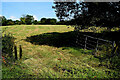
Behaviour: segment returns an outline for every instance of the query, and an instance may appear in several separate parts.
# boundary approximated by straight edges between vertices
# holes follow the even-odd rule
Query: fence
[[[101,50],[101,52],[104,51],[103,53],[114,53],[112,51],[114,50],[115,46],[116,46],[115,41],[111,41],[99,38],[93,37],[88,35],[80,34],[79,31],[76,38],[76,43],[74,44],[78,47],[85,49],[93,50],[98,51],[100,52]],[[117,49],[117,53],[119,53],[120,49],[120,42],[119,40],[119,45]]]
[[[18,54],[17,50],[17,46],[15,44],[14,49],[15,57],[16,61],[18,59],[18,55],[17,52]],[[19,57],[21,60],[22,56],[22,48],[20,44],[19,46]]]

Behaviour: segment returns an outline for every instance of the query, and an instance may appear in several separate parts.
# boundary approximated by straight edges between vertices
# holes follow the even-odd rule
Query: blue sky
[[[54,5],[53,2],[2,2],[2,15],[6,17],[7,19],[11,19],[15,20],[20,18],[22,15],[26,14],[33,15],[36,20],[39,20],[44,17],[47,18],[56,18],[57,19],[54,9],[52,9],[52,5]]]

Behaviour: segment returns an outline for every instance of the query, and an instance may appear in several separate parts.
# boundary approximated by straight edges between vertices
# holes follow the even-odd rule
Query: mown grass
[[[99,59],[94,57],[94,55],[92,55],[93,51],[91,50],[86,50],[74,47],[75,46],[70,46],[66,44],[64,46],[64,43],[59,43],[62,45],[60,46],[55,46],[54,44],[54,40],[59,40],[54,38],[57,37],[59,37],[64,40],[64,36],[61,35],[65,35],[62,33],[73,31],[73,27],[62,25],[15,25],[13,26],[4,26],[1,28],[5,29],[6,27],[6,33],[11,33],[15,39],[15,44],[19,47],[19,45],[22,45],[23,55],[21,60],[18,60],[14,62],[10,62],[10,63],[6,65],[3,62],[2,73],[2,77],[5,78],[98,78],[102,79],[107,78],[116,78],[120,77],[120,72],[112,69],[108,69],[108,68],[104,66],[100,66],[99,67],[100,63]],[[35,44],[37,43],[33,40],[37,39],[37,42],[39,42],[41,37],[47,40],[49,40],[47,42],[48,44],[43,43],[41,44]],[[52,32],[60,33],[50,36],[48,36],[52,34],[45,35],[43,34],[50,33],[54,33]],[[31,39],[33,43],[32,43],[26,40],[30,37],[33,39]],[[72,34],[67,34],[69,36],[66,36],[67,38],[68,37]],[[6,56],[6,61],[9,62],[9,59],[8,61]],[[32,37],[32,36],[38,37],[37,38]],[[18,52],[19,50],[19,48],[17,48]],[[44,42],[44,41],[45,40],[41,41]],[[48,42],[50,41],[51,39],[51,42]],[[43,35],[44,37],[41,36]]]

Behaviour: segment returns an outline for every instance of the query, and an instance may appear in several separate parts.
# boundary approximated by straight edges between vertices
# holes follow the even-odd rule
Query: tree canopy
[[[41,18],[41,20],[39,21],[33,19],[35,18],[31,15],[22,15],[22,17],[20,17],[20,20],[14,20],[14,21],[11,19],[6,19],[5,16],[0,16],[0,19],[1,25],[5,26],[8,25],[19,25],[23,24],[28,25],[32,24],[36,25],[41,24],[49,24],[54,25],[58,23],[56,19],[54,18]],[[60,24],[62,24],[61,22]]]
[[[97,26],[105,26],[110,28],[114,26],[120,26],[120,3],[116,2],[63,2],[65,3],[61,2],[54,2],[55,6],[53,6],[53,9],[55,9],[56,15],[60,21],[67,21],[65,20],[70,21],[68,22],[72,25],[75,25],[82,26],[83,29],[86,26],[96,25]]]
[[[7,23],[7,19],[3,16],[1,16],[0,19],[1,20],[0,23],[2,23],[3,27],[4,26],[8,25],[5,23]]]
[[[41,20],[41,24],[54,24],[52,25],[56,24],[57,20],[53,18],[47,18],[49,19],[45,18],[42,18]]]
[[[23,15],[20,19],[20,20],[22,23],[23,24],[27,24],[28,25],[33,23],[34,19],[35,18],[31,15]]]

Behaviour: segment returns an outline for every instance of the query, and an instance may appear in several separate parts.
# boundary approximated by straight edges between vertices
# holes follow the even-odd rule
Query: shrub
[[[2,37],[2,55],[6,57],[11,57],[9,58],[13,57],[13,48],[15,44],[14,41],[15,38],[10,34],[4,34]]]

